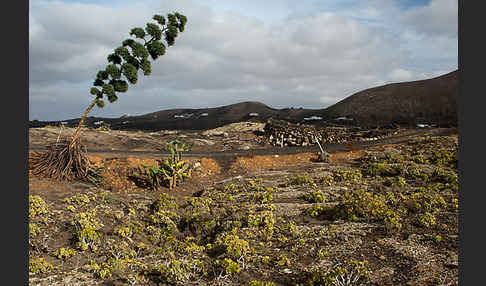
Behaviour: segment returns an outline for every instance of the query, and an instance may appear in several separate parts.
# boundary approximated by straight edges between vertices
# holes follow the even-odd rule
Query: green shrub
[[[360,182],[363,176],[360,170],[346,170],[339,169],[331,171],[333,172],[333,180],[336,182],[340,182],[349,181],[352,183],[356,184]]]
[[[268,240],[274,233],[275,220],[274,209],[275,209],[274,205],[268,205],[264,211],[257,212],[250,210],[247,217],[247,223],[249,227],[260,227],[261,233],[265,235]]]
[[[66,248],[60,248],[60,249],[53,252],[54,256],[55,256],[59,259],[66,260],[71,257],[75,255],[76,255],[76,251],[74,249]]]
[[[73,219],[71,223],[74,227],[74,233],[76,242],[78,247],[83,251],[89,248],[94,251],[98,250],[96,245],[100,240],[102,236],[101,231],[101,225],[99,221],[96,217],[96,209],[92,210],[75,214]]]
[[[225,274],[230,275],[235,273],[239,273],[241,271],[239,263],[238,263],[234,261],[230,258],[224,258],[221,264],[222,264],[223,269]]]
[[[33,219],[38,217],[49,213],[49,211],[48,207],[46,203],[40,196],[36,195],[29,195],[29,219]]]
[[[36,274],[49,272],[50,271],[54,269],[54,266],[50,263],[46,261],[43,257],[33,257],[29,259],[29,272]]]
[[[374,163],[365,164],[362,168],[362,174],[368,176],[380,176],[391,177],[395,176],[402,175],[404,171],[402,165],[400,164],[391,164],[372,162]]]
[[[248,241],[239,238],[239,236],[232,234],[223,234],[216,239],[215,243],[219,246],[223,247],[227,256],[236,260],[237,260],[248,255],[251,250]]]
[[[307,174],[298,174],[290,178],[288,178],[285,184],[287,186],[292,186],[301,185],[312,184],[314,183],[314,179],[308,176],[310,175]]]
[[[321,215],[324,211],[324,209],[322,205],[315,205],[310,208],[306,210],[306,213],[310,216],[315,217]]]
[[[392,231],[400,230],[402,227],[402,221],[405,214],[405,210],[399,207],[399,202],[395,196],[391,194],[384,195],[378,194],[363,190],[359,190],[353,192],[347,193],[342,196],[339,203],[331,212],[335,220],[336,219],[344,219],[353,221],[357,221],[362,219],[366,221],[380,221],[384,223],[387,230]]]
[[[329,269],[318,269],[313,271],[310,276],[312,276],[305,283],[306,286],[314,286],[323,285],[327,286],[336,285],[362,285],[369,277],[369,271],[365,265],[369,262],[365,261],[346,260],[342,263],[338,263]]]
[[[182,152],[190,150],[193,145],[188,145],[183,142],[178,140],[174,140],[165,144],[166,147],[171,153],[170,157],[165,160],[157,160],[158,165],[153,165],[149,166],[142,164],[143,169],[142,174],[151,188],[156,189],[165,183],[168,186],[170,190],[174,189],[180,181],[191,177],[191,169],[189,164],[182,160]]]
[[[261,179],[256,181],[250,179],[249,183],[248,187],[249,187],[248,191],[250,192],[250,200],[257,203],[261,204],[265,204],[271,202],[273,199],[273,193],[274,189],[271,187],[266,187],[262,185],[262,183]]]
[[[326,202],[326,198],[324,194],[321,190],[315,190],[313,191],[308,193],[304,195],[303,199],[311,203],[322,203]]]
[[[428,212],[426,212],[417,216],[417,222],[419,226],[425,227],[427,228],[431,226],[436,224],[436,219],[434,215]]]

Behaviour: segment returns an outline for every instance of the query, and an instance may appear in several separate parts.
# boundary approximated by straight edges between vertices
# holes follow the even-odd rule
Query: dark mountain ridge
[[[112,129],[139,130],[153,131],[160,130],[206,130],[232,123],[250,120],[264,122],[271,118],[296,123],[312,124],[317,126],[336,125],[346,125],[364,127],[371,127],[388,126],[396,124],[410,126],[415,126],[420,123],[442,126],[457,126],[457,117],[456,104],[458,77],[457,70],[435,78],[408,82],[388,84],[364,90],[350,96],[327,108],[321,109],[288,108],[280,109],[275,109],[259,102],[250,101],[212,108],[192,109],[177,109],[163,110],[138,116],[123,116],[119,118],[88,117],[85,124],[89,127],[96,127],[103,123],[109,124]],[[42,127],[46,125],[58,125],[63,121],[65,125],[73,127],[79,122],[79,118],[62,121],[29,121],[29,127]]]

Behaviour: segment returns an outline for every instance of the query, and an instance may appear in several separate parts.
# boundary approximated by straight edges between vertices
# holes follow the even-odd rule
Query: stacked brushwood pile
[[[343,143],[358,140],[357,135],[345,128],[339,127],[323,127],[319,128],[307,125],[300,125],[278,120],[269,120],[264,127],[264,135],[268,143],[274,146],[303,146],[316,145],[318,140],[321,144],[326,143]]]

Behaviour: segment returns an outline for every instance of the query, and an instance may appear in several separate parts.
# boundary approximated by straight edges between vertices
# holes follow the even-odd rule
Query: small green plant
[[[75,255],[76,255],[76,251],[74,249],[66,248],[60,248],[60,249],[53,252],[54,256],[55,256],[59,259],[66,260],[71,257]]]
[[[355,184],[359,183],[363,176],[360,170],[353,170],[339,169],[335,169],[337,170],[333,170],[333,180],[336,182],[341,182],[348,181]]]
[[[143,173],[147,178],[149,184],[152,188],[156,189],[164,183],[168,186],[170,190],[174,189],[177,185],[179,181],[181,181],[185,178],[191,178],[191,168],[189,164],[182,160],[182,152],[190,150],[193,145],[188,145],[183,142],[178,140],[174,140],[165,144],[166,147],[171,153],[170,157],[166,160],[157,160],[158,164],[149,166],[142,164],[144,172]]]
[[[399,187],[404,187],[406,185],[406,181],[405,178],[401,177],[402,176],[397,176],[396,179],[396,185]]]
[[[436,219],[434,215],[428,212],[426,212],[417,216],[417,222],[420,226],[428,228],[429,227],[436,224]]]
[[[326,198],[324,194],[321,190],[315,190],[311,192],[304,195],[303,199],[311,203],[322,203],[326,202]]]
[[[268,187],[259,186],[252,190],[250,194],[250,200],[257,203],[261,204],[265,204],[271,202],[273,199],[273,188],[269,187]]]
[[[34,223],[29,223],[29,238],[33,238],[37,236],[40,232],[40,230],[39,226]]]
[[[225,253],[231,258],[237,260],[241,257],[245,257],[248,253],[249,254],[251,250],[248,241],[239,238],[239,236],[232,234],[224,234],[216,239],[216,244],[221,246],[225,249]]]
[[[102,236],[101,231],[101,225],[99,221],[96,217],[96,209],[85,212],[78,213],[74,215],[73,221],[71,223],[74,227],[75,239],[79,248],[84,251],[89,248],[94,251],[96,251],[97,247],[96,245],[100,240]]]
[[[46,261],[43,257],[34,257],[29,259],[29,272],[36,274],[41,273],[45,273],[50,271],[54,269],[54,266],[50,263]]]
[[[400,230],[402,227],[402,218],[405,214],[405,210],[401,208],[394,208],[399,201],[392,195],[387,195],[375,194],[369,191],[362,190],[358,190],[353,192],[347,193],[342,196],[339,204],[332,211],[333,217],[336,219],[345,219],[353,221],[357,221],[361,220],[372,221],[374,220],[383,222],[388,231],[395,230]]]
[[[49,211],[46,203],[40,196],[36,195],[29,195],[29,219],[33,219],[49,213]]]
[[[178,260],[171,260],[159,265],[152,270],[154,273],[158,273],[163,281],[169,283],[173,283],[183,281],[185,274],[190,270],[190,266],[187,262],[183,262]]]
[[[372,162],[374,163],[365,164],[362,171],[363,175],[372,176],[379,176],[392,177],[397,176],[403,174],[403,169],[402,165],[398,163],[391,164]]]
[[[369,276],[369,272],[366,265],[369,262],[365,261],[346,260],[342,263],[338,263],[332,267],[328,269],[318,269],[312,272],[310,277],[304,285],[309,286],[314,286],[323,285],[327,286],[336,285],[362,285],[361,283],[365,281]]]
[[[311,217],[316,217],[320,215],[324,212],[324,209],[322,205],[315,205],[306,211],[308,215],[313,216]]]
[[[156,231],[157,237],[165,237],[174,235],[178,229],[177,228],[177,224],[180,219],[180,216],[172,210],[160,210],[151,215],[151,221],[156,227],[154,230]]]
[[[225,259],[221,263],[225,273],[229,275],[236,273],[239,273],[241,270],[239,263],[238,263],[234,261],[230,258],[223,258]]]
[[[292,186],[301,185],[312,184],[314,183],[314,179],[308,176],[310,175],[307,174],[298,174],[290,178],[288,178],[285,184],[287,186]]]
[[[329,256],[329,254],[327,250],[328,249],[322,248],[324,249],[321,249],[317,252],[316,257],[319,259],[323,259],[325,257]]]
[[[265,210],[258,212],[251,210],[249,212],[247,220],[249,227],[260,227],[261,233],[265,235],[268,240],[274,233],[275,229],[275,220],[274,209],[275,209],[274,205],[268,205]]]
[[[96,129],[96,130],[101,131],[111,131],[111,126],[107,123],[103,123],[97,128]]]

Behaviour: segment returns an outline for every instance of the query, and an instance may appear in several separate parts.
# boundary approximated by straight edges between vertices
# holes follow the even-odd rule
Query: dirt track
[[[457,128],[435,128],[433,129],[413,129],[405,131],[398,135],[376,140],[343,144],[329,143],[322,146],[325,151],[329,153],[363,149],[379,145],[400,143],[408,141],[410,137],[419,136],[441,136],[457,134]],[[319,146],[307,146],[305,147],[278,147],[264,148],[249,150],[229,150],[218,152],[209,151],[189,152],[185,152],[184,155],[187,158],[210,158],[251,156],[274,155],[286,155],[304,153],[314,153],[319,151]],[[97,155],[105,155],[107,156],[115,154],[119,157],[133,157],[142,158],[159,157],[170,153],[166,151],[151,151],[139,150],[141,151],[128,150],[88,149],[88,153],[94,153]],[[33,145],[29,151],[43,151],[47,149]]]

